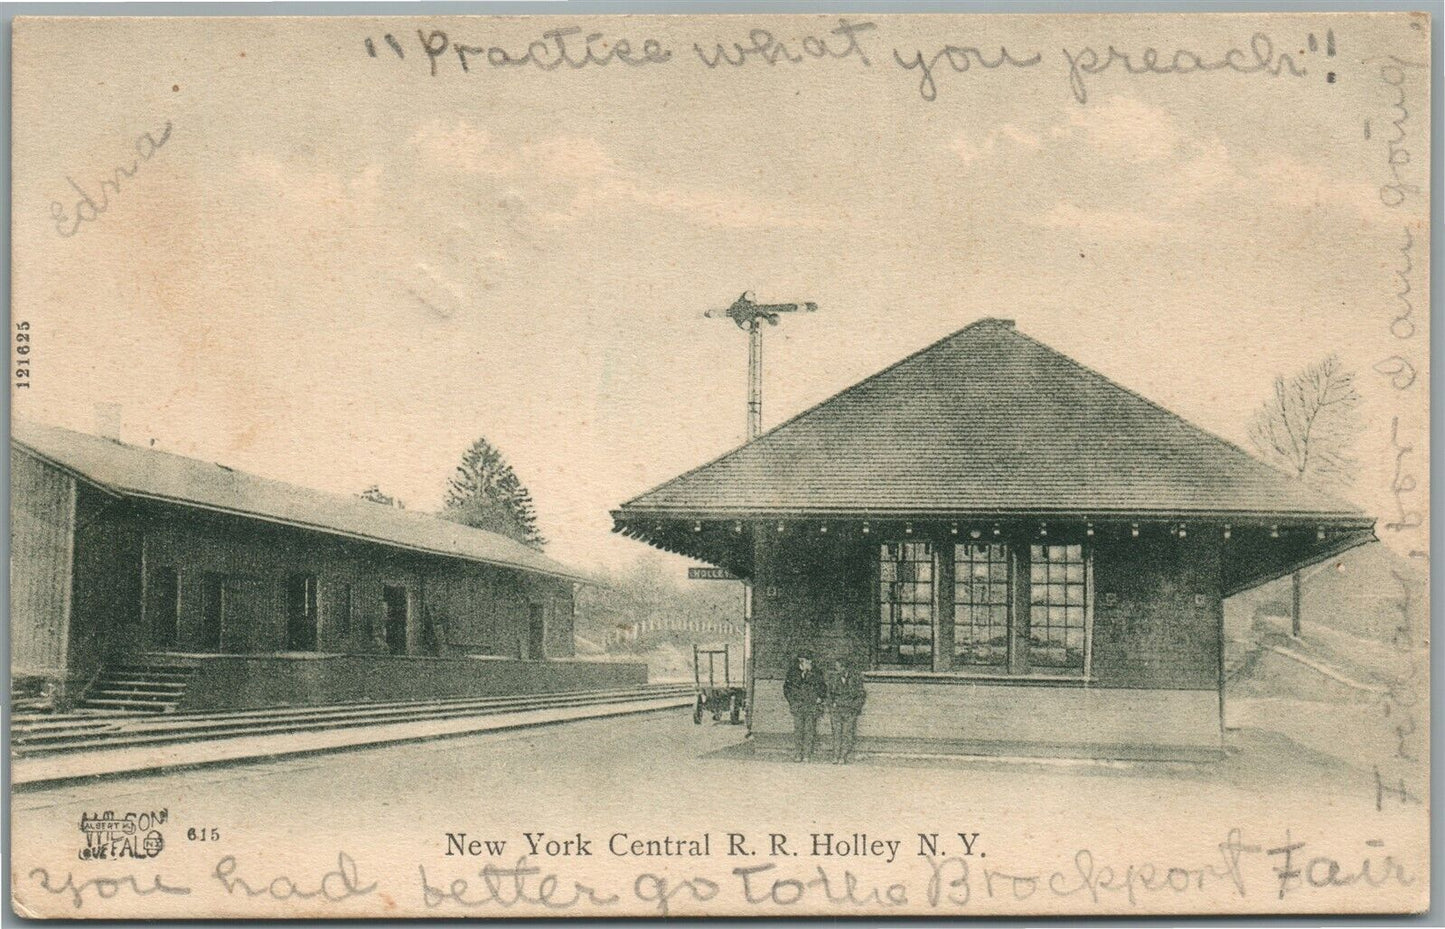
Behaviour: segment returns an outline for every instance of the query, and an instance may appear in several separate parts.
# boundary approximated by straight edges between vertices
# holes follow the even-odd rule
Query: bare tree
[[[1356,416],[1361,399],[1355,387],[1355,374],[1345,369],[1338,356],[1332,355],[1309,365],[1291,377],[1276,376],[1271,397],[1256,410],[1250,428],[1250,437],[1257,450],[1273,463],[1291,473],[1296,479],[1322,489],[1338,489],[1352,484],[1357,463],[1352,453],[1358,431]],[[1301,573],[1292,574],[1291,633],[1301,635]]]

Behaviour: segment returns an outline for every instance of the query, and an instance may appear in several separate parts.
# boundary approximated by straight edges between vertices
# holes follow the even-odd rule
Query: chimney
[[[101,437],[119,443],[122,423],[122,405],[114,402],[99,402],[94,404],[95,426],[96,433]]]

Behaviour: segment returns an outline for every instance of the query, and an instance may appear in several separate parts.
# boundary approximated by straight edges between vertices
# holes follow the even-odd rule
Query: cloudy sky
[[[459,454],[478,435],[501,447],[534,493],[554,555],[588,566],[625,564],[640,546],[610,535],[609,508],[741,442],[744,426],[746,338],[726,321],[702,318],[749,288],[767,301],[816,300],[821,311],[767,331],[765,425],[775,423],[983,315],[1016,318],[1019,328],[1221,435],[1247,444],[1247,419],[1275,377],[1335,351],[1358,373],[1369,426],[1358,451],[1365,466],[1350,496],[1382,517],[1395,518],[1390,420],[1399,415],[1417,479],[1425,481],[1424,389],[1397,391],[1374,366],[1398,354],[1427,374],[1424,192],[1386,205],[1382,185],[1427,183],[1425,74],[1382,56],[1425,61],[1427,34],[1408,18],[1309,15],[1268,18],[871,18],[857,54],[820,61],[800,53],[806,35],[843,47],[837,17],[672,19],[29,22],[16,27],[14,316],[35,326],[34,386],[14,396],[18,414],[92,431],[97,400],[123,405],[125,438],[327,490],[354,493],[375,482],[416,509],[435,508]],[[446,30],[450,42],[522,52],[548,29],[572,26],[670,50],[666,65],[496,68],[441,53],[433,76],[416,31]],[[1122,62],[1084,80],[1086,102],[1071,91],[1069,61],[1150,47],[1252,63],[1260,32],[1303,73],[1130,74]],[[950,43],[1039,61],[1030,67],[935,66],[936,100],[920,95],[920,72],[897,65]],[[804,61],[703,67],[692,46],[739,41],[766,27]],[[138,138],[171,133],[108,197],[105,212],[71,231],[79,188],[101,202],[100,180],[135,164]],[[1392,339],[1407,229],[1413,230],[1415,337]]]

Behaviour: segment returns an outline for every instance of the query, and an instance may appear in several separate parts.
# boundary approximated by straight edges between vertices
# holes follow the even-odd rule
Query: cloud
[[[241,181],[261,191],[282,217],[306,225],[329,225],[339,217],[354,221],[371,212],[376,205],[384,170],[379,165],[366,165],[351,174],[286,163],[274,156],[249,153],[239,156],[238,175]]]
[[[1187,149],[1187,154],[1178,164],[1170,166],[1180,198],[1201,199],[1208,193],[1219,189],[1235,180],[1238,174],[1233,157],[1225,144],[1215,136],[1204,140],[1190,143]]]
[[[596,138],[585,136],[554,136],[536,143],[526,144],[520,147],[521,157],[524,163],[535,165],[542,174],[557,177],[576,179],[615,177],[623,173],[615,161]]]
[[[1070,196],[1036,205],[1026,221],[1039,228],[1077,233],[1102,241],[1131,242],[1148,235],[1195,234],[1202,225],[1232,221],[1224,218],[1232,210],[1235,222],[1265,206],[1290,213],[1326,208],[1368,222],[1377,210],[1371,187],[1342,173],[1324,156],[1318,161],[1295,154],[1262,154],[1247,141],[1228,144],[1218,132],[1183,121],[1166,108],[1117,95],[1071,110],[1059,124],[1042,130],[1042,137],[1007,125],[989,133],[977,143],[955,138],[951,146],[964,164],[986,170],[1005,180],[1018,169],[1020,153],[1035,150],[1057,168],[1058,189],[1069,191]]]
[[[444,123],[438,119],[420,125],[409,141],[423,162],[442,169],[456,172],[500,176],[510,173],[518,166],[510,154],[493,145],[490,133],[465,120]]]
[[[1011,158],[1023,151],[1038,151],[1047,144],[1056,155],[1071,146],[1088,150],[1094,156],[1124,162],[1159,163],[1190,156],[1193,139],[1179,124],[1168,110],[1131,98],[1116,95],[1090,105],[1069,110],[1065,121],[1037,131],[1010,122],[989,130],[979,139],[960,133],[949,145],[967,167],[994,158]]]
[[[449,318],[467,304],[467,294],[461,286],[445,277],[436,268],[424,261],[419,261],[413,267],[411,277],[402,283],[403,288],[421,304],[443,318]]]
[[[423,124],[412,135],[410,143],[422,160],[434,167],[456,172],[498,177],[514,177],[524,174],[563,179],[581,179],[613,176],[620,172],[616,162],[594,137],[558,134],[536,141],[510,143],[497,140],[487,130],[464,119],[447,122],[433,120]]]
[[[1044,141],[1039,135],[1012,124],[1005,124],[986,133],[982,139],[977,142],[972,141],[968,136],[961,134],[955,137],[951,144],[952,148],[966,167],[971,167],[977,162],[987,159],[1000,152],[1005,143],[1019,148],[1031,150],[1038,149]]]
[[[1184,132],[1169,110],[1131,98],[1114,95],[1085,107],[1069,109],[1067,123],[1049,130],[1052,136],[1079,139],[1100,154],[1124,162],[1161,162],[1192,158],[1195,139]]]
[[[420,160],[436,170],[492,177],[509,186],[502,200],[536,206],[534,218],[555,224],[570,224],[619,205],[640,206],[677,215],[703,226],[733,228],[822,226],[821,218],[795,206],[785,209],[761,197],[731,189],[706,186],[660,183],[621,164],[596,137],[559,134],[528,142],[502,141],[465,119],[447,123],[435,119],[419,127],[410,140]]]
[[[1232,151],[1218,135],[1186,127],[1167,109],[1115,94],[1095,105],[1070,110],[1067,124],[1050,133],[1058,137],[1077,139],[1096,153],[1119,163],[1138,175],[1156,169],[1161,200],[1177,207],[1195,207],[1223,196],[1297,209],[1329,205],[1347,207],[1367,218],[1373,206],[1370,185],[1345,181],[1324,165],[1281,153],[1258,161],[1249,151]]]

